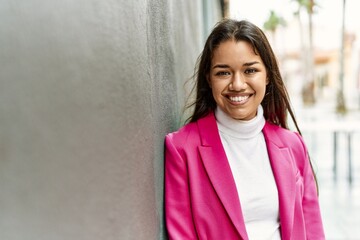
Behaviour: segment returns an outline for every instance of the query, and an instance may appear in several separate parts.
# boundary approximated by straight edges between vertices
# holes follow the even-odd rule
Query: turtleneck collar
[[[265,124],[265,119],[263,115],[263,109],[260,103],[257,111],[257,115],[252,119],[247,121],[234,119],[227,114],[218,106],[215,111],[215,115],[218,126],[219,131],[226,134],[236,138],[240,138],[244,139],[248,138],[252,138],[259,134],[262,130]]]

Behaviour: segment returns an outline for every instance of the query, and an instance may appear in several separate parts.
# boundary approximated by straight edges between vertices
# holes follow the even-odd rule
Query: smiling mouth
[[[228,96],[228,99],[232,102],[238,103],[242,103],[244,102],[252,96],[254,94],[249,94],[251,95],[239,96]]]

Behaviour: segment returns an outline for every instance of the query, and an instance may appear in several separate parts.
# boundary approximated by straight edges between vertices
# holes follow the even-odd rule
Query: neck
[[[245,121],[243,120],[238,120],[234,119],[228,115],[218,106],[215,111],[215,115],[218,125],[220,131],[237,138],[251,138],[255,136],[262,131],[265,124],[265,119],[263,115],[263,109],[260,104],[257,110],[257,115],[253,119]]]

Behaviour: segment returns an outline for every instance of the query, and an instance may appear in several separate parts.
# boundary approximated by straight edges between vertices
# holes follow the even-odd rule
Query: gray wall
[[[174,130],[180,125],[181,109],[184,100],[183,83],[192,73],[194,64],[203,43],[204,30],[202,1],[172,1],[66,0],[0,0],[0,239],[8,240],[33,239],[39,240],[102,239],[164,239],[163,210],[163,140],[166,133]]]

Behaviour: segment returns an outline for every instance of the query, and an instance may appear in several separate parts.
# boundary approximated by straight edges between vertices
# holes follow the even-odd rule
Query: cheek
[[[222,94],[222,90],[220,86],[217,84],[213,84],[215,83],[211,84],[212,98],[213,96],[213,98],[216,103],[217,104],[221,103]]]
[[[223,90],[222,85],[218,83],[214,84],[214,83],[210,85],[211,87],[212,93],[214,97],[216,97],[220,95],[221,95],[221,94]]]
[[[264,97],[266,93],[266,86],[262,87],[262,88],[258,90],[258,94],[259,94],[261,98],[265,98]]]
[[[260,81],[257,81],[256,86],[253,86],[257,88],[257,92],[264,93],[266,92],[266,88],[268,84],[268,83],[267,79],[262,78],[264,79],[259,78],[261,79],[257,79]]]
[[[211,89],[213,98],[216,100],[217,98],[218,93],[216,89],[217,88],[212,87]]]

